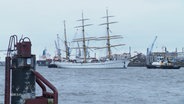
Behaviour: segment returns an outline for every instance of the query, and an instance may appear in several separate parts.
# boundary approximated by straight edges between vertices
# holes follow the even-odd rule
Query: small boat
[[[58,66],[56,64],[52,63],[51,62],[48,66],[48,68],[58,68]]]
[[[173,58],[173,55],[171,60],[170,58],[172,57],[169,58],[169,53],[165,52],[160,52],[158,53],[153,53],[148,56],[147,57],[148,63],[147,61],[146,67],[149,69],[180,69],[181,66],[177,65],[176,62]],[[152,61],[149,60],[153,59],[152,60]]]
[[[146,65],[147,68],[150,69],[180,69],[180,66],[176,65],[173,63],[166,61],[160,61],[158,62],[154,62],[150,65]]]
[[[36,61],[38,66],[48,66],[52,61],[52,59],[51,59],[49,54],[46,53],[47,50],[45,49],[44,48],[42,56],[39,57],[39,60]]]
[[[147,50],[146,63],[146,67],[149,69],[180,69],[181,66],[177,65],[176,62],[177,64],[176,60],[177,54],[176,52],[172,53],[174,52],[168,52],[166,47],[164,47],[165,52],[152,52],[153,47],[157,38],[157,36],[155,36],[155,38],[149,50],[149,47]]]

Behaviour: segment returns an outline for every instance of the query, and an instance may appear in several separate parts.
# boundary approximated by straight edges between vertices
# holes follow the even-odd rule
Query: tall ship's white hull
[[[59,68],[82,68],[84,69],[89,68],[87,69],[92,68],[90,69],[94,68],[98,68],[111,69],[123,69],[127,68],[128,65],[130,61],[128,60],[114,60],[110,61],[101,62],[91,63],[80,63],[66,62],[55,62],[56,66]]]

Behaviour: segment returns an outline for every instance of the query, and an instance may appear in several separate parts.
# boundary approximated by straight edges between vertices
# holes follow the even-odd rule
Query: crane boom
[[[154,40],[155,41],[153,41],[148,53],[149,54],[151,54],[152,50],[157,39],[157,37],[156,35]]]
[[[61,49],[59,49],[59,48],[56,41],[55,42],[55,46],[57,51],[57,55],[60,56],[61,56],[61,51],[60,53]]]

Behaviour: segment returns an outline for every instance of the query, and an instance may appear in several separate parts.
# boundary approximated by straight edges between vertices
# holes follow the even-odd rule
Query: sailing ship
[[[112,68],[116,68],[114,69],[121,68],[127,68],[128,65],[130,61],[130,57],[131,57],[130,53],[126,54],[112,54],[111,49],[111,47],[123,46],[125,44],[111,45],[110,40],[113,39],[119,39],[123,37],[121,35],[117,35],[111,36],[110,35],[109,25],[117,22],[109,22],[109,17],[114,17],[108,15],[108,10],[106,10],[106,16],[102,18],[106,18],[107,22],[100,25],[106,25],[107,32],[107,36],[101,37],[85,37],[85,31],[84,27],[92,25],[90,24],[84,24],[84,21],[89,20],[84,18],[83,13],[82,14],[82,18],[79,20],[77,20],[82,22],[82,24],[81,26],[77,26],[77,28],[82,28],[82,38],[74,39],[73,42],[82,42],[82,47],[78,46],[79,47],[70,47],[70,49],[78,49],[80,54],[80,55],[75,58],[77,59],[72,60],[69,58],[69,54],[67,42],[66,37],[66,28],[65,28],[64,29],[65,33],[64,34],[65,37],[66,59],[65,61],[58,61],[54,62],[55,65],[60,68],[106,68],[104,69]],[[103,57],[102,56],[99,60],[95,57],[87,57],[88,55],[88,50],[91,49],[107,49],[107,56]],[[106,40],[107,42],[105,47],[90,47],[86,45],[86,41],[93,41]],[[83,56],[79,56],[81,55],[81,50],[79,49],[82,49]],[[65,24],[64,26],[65,27]]]

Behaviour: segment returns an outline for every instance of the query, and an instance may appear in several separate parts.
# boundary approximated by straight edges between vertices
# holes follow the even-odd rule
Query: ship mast
[[[57,43],[55,40],[55,44],[57,51],[58,58],[61,59],[61,52],[60,45],[59,40],[60,42],[59,34],[57,34]]]
[[[101,25],[106,25],[107,33],[107,45],[106,43],[107,47],[107,55],[110,60],[112,56],[111,49],[110,38],[110,34],[109,25],[114,23],[118,23],[116,22],[109,22],[109,18],[111,17],[115,17],[113,16],[109,16],[108,13],[108,8],[106,11],[106,16],[101,18],[106,18],[106,23],[100,24]]]
[[[69,49],[67,48],[69,48],[67,44],[66,29],[65,20],[64,22],[64,32],[65,42],[64,40],[65,46],[66,58],[66,60],[69,60]]]
[[[83,29],[87,26],[93,25],[91,24],[86,24],[83,22],[90,19],[85,19],[83,15],[83,11],[82,13],[82,18],[79,20],[77,20],[82,22],[82,25],[81,26],[77,26],[77,28],[80,27],[82,27],[82,32],[83,38],[82,36],[83,47],[84,61],[85,64],[86,62],[87,48],[86,45],[85,40],[86,42],[85,35],[85,29]]]

